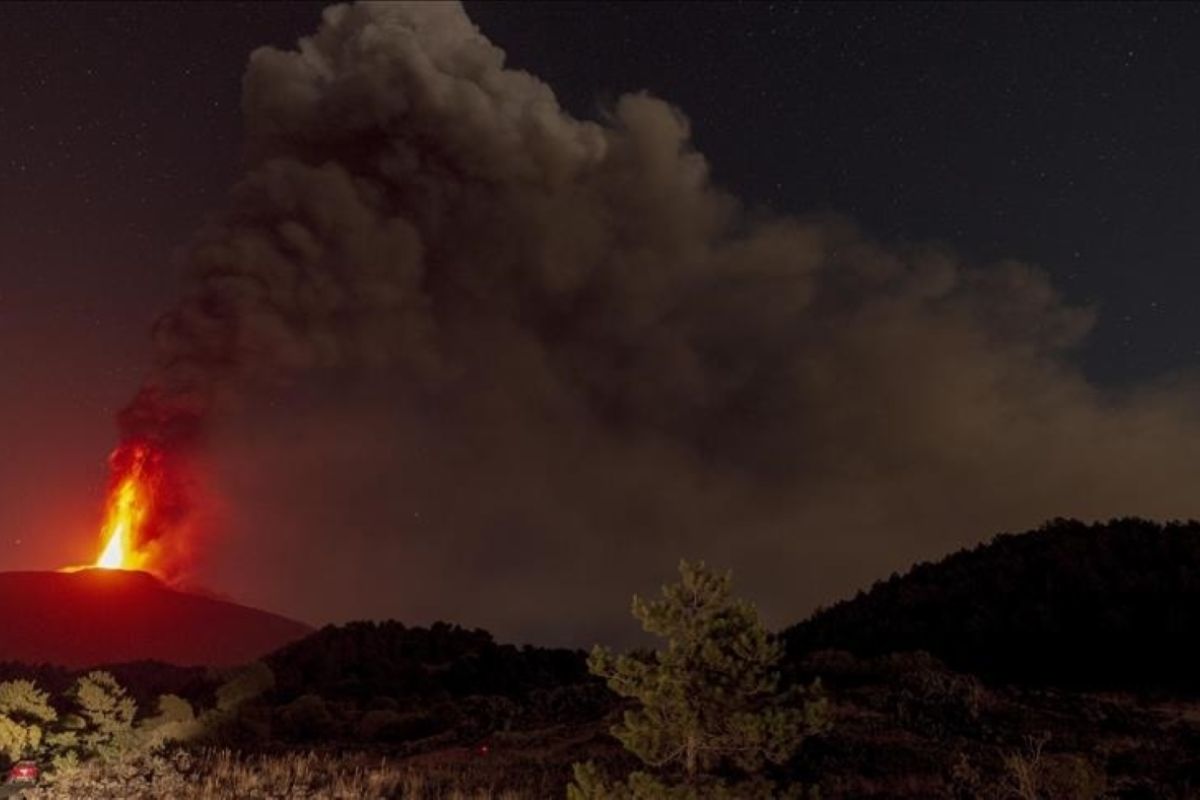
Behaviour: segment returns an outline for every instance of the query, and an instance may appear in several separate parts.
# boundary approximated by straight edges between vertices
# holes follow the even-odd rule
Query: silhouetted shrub
[[[325,700],[318,695],[306,694],[279,709],[278,716],[280,722],[279,733],[284,739],[303,742],[323,739],[331,733],[334,723],[334,719]]]
[[[975,676],[954,672],[926,653],[891,655],[883,659],[884,668],[894,671],[896,684],[895,707],[897,717],[900,722],[927,735],[938,737],[967,734],[978,726],[984,694],[983,686]]]

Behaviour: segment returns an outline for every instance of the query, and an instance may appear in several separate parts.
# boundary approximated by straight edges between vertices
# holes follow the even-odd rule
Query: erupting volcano
[[[179,591],[158,579],[177,571],[178,541],[165,548],[164,533],[179,532],[187,509],[183,460],[152,440],[128,438],[109,456],[111,474],[101,528],[103,547],[94,564],[51,572],[0,572],[0,615],[7,621],[0,631],[0,650],[9,660],[83,667],[148,659],[183,665],[228,665],[248,662],[309,633],[311,629],[304,623],[202,594]]]
[[[228,665],[246,663],[309,633],[312,628],[303,623],[208,595],[181,591],[173,584],[180,571],[190,486],[185,456],[152,436],[127,436],[109,457],[110,477],[103,508],[100,553],[92,564],[49,572],[0,572],[0,615],[8,621],[0,630],[0,650],[9,660],[79,667],[152,659],[179,665]]]

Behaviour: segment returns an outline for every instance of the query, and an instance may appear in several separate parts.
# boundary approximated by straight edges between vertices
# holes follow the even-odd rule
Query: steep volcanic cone
[[[148,573],[125,570],[87,569],[74,572],[0,572],[0,659],[28,663],[51,663],[73,668],[141,660],[156,660],[179,665],[231,665],[249,662],[311,632],[311,627],[277,615],[225,601],[173,590]]]

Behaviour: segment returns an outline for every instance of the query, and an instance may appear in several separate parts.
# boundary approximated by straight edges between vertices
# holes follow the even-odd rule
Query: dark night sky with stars
[[[1079,357],[1089,379],[1106,386],[1127,386],[1200,365],[1200,328],[1192,307],[1200,289],[1200,47],[1200,5],[649,3],[466,3],[471,19],[520,67],[542,77],[574,115],[594,119],[620,93],[645,89],[683,109],[717,182],[751,205],[787,212],[832,211],[853,218],[872,236],[887,242],[943,241],[981,262],[1013,257],[1041,266],[1068,300],[1099,306],[1098,325]],[[52,567],[90,553],[114,413],[134,392],[149,360],[148,326],[180,289],[172,253],[222,200],[240,170],[240,82],[249,51],[261,45],[288,47],[315,28],[321,3],[110,4],[3,3],[0,7],[0,433],[0,569]]]

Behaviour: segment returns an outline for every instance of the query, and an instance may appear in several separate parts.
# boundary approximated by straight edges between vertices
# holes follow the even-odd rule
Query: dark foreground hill
[[[391,622],[354,622],[341,627],[329,626],[268,656],[265,661],[274,675],[274,689],[262,699],[275,708],[271,734],[285,739],[310,738],[398,742],[432,735],[466,741],[492,730],[527,730],[546,725],[572,724],[597,720],[614,707],[615,698],[587,669],[582,651],[496,643],[488,632],[439,622],[425,629]],[[321,720],[297,726],[286,721],[298,711]]]
[[[396,621],[364,622],[324,628],[277,651],[265,659],[275,675],[275,693],[291,699],[303,693],[316,693],[341,700],[366,700],[383,695],[398,697],[489,695],[517,697],[531,692],[581,684],[596,685],[600,682],[589,675],[582,651],[496,643],[489,632],[438,622],[427,628],[409,627]]]
[[[1200,690],[1200,523],[1160,524],[1134,518],[1092,525],[1058,519],[1031,533],[998,536],[987,544],[912,568],[908,573],[875,584],[870,590],[821,612],[784,633],[793,659],[818,649],[841,649],[866,658],[896,652],[924,650],[953,667],[992,680],[1093,688]]]
[[[147,573],[104,570],[86,570],[75,572],[0,572],[0,653],[5,661],[73,667],[151,660],[180,665],[234,665],[252,661],[312,631],[308,626],[280,616],[229,602],[173,590]]]

